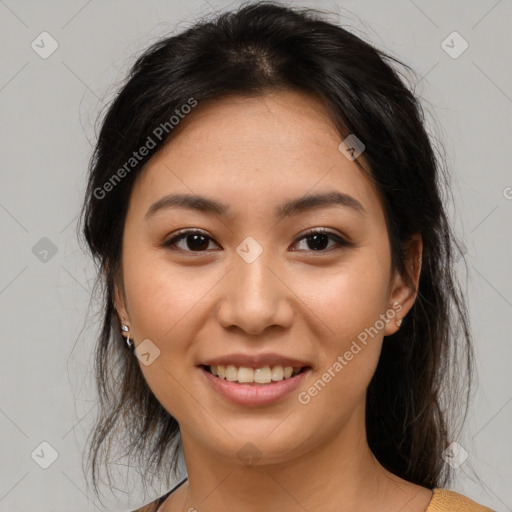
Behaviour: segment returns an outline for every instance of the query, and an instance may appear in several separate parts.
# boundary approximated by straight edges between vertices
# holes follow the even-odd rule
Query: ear
[[[118,283],[117,280],[114,283],[114,299],[114,306],[115,308],[121,323],[130,326],[130,318],[127,311],[126,304],[126,297],[122,283]]]
[[[412,307],[417,296],[417,292],[421,270],[422,262],[423,245],[421,235],[416,233],[403,245],[404,261],[407,272],[415,288],[412,290],[405,277],[396,272],[392,283],[390,295],[390,302],[388,305],[388,310],[392,310],[397,313],[392,320],[387,323],[383,334],[387,336],[395,333],[399,328],[396,324],[396,320],[404,318]]]

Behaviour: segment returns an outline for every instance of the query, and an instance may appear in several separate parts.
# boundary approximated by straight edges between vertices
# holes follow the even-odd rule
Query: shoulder
[[[185,478],[165,494],[154,501],[139,508],[131,512],[157,512],[161,504],[176,490],[188,479]]]
[[[431,501],[425,512],[494,512],[493,510],[477,503],[462,494],[447,489],[439,488],[435,488],[433,491],[433,496]]]

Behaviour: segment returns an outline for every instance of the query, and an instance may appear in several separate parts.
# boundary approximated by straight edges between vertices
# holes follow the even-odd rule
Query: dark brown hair
[[[157,41],[139,57],[104,117],[89,170],[87,190],[79,225],[99,270],[95,286],[103,290],[103,323],[97,345],[95,362],[100,411],[91,438],[89,453],[95,490],[98,482],[98,471],[111,461],[111,444],[113,440],[146,479],[163,478],[169,487],[171,466],[175,470],[179,436],[178,424],[153,395],[142,374],[138,360],[125,347],[113,303],[114,283],[120,283],[122,238],[127,208],[133,184],[144,168],[144,164],[173,136],[163,137],[103,198],[98,192],[162,123],[168,122],[173,113],[192,98],[200,103],[230,95],[262,95],[271,90],[297,90],[313,95],[324,103],[342,138],[354,133],[365,145],[364,160],[383,200],[392,254],[392,267],[407,276],[404,261],[406,243],[418,232],[423,240],[422,269],[415,303],[397,333],[384,339],[380,361],[368,389],[366,423],[369,446],[382,465],[398,476],[429,488],[445,485],[450,479],[450,469],[440,454],[454,438],[461,405],[466,417],[473,361],[467,311],[454,270],[458,246],[445,209],[448,176],[426,130],[424,110],[415,94],[407,87],[398,66],[412,72],[407,66],[343,28],[325,20],[319,11],[286,7],[274,2],[256,2],[199,22],[180,34]]]

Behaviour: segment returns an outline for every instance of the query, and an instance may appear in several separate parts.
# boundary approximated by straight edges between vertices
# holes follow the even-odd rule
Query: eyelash
[[[338,245],[334,250],[350,247],[352,247],[356,244],[348,241],[335,233],[324,228],[320,228],[316,229],[313,229],[305,233],[293,243],[294,245],[300,241],[311,237],[317,234],[324,234],[329,235],[330,238],[335,241]],[[174,244],[190,235],[201,235],[212,240],[213,239],[200,230],[179,230],[176,235],[163,243],[163,246],[172,250],[179,250],[183,252],[197,253],[198,254],[203,253],[208,251],[193,251],[182,249],[176,249],[172,247]],[[315,250],[306,250],[306,252],[321,253],[329,253],[334,249],[332,248],[314,251]]]

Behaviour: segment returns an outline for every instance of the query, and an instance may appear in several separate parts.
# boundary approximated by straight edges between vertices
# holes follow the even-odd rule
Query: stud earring
[[[402,319],[398,319],[396,320],[396,324],[399,328],[400,327],[402,323]]]

